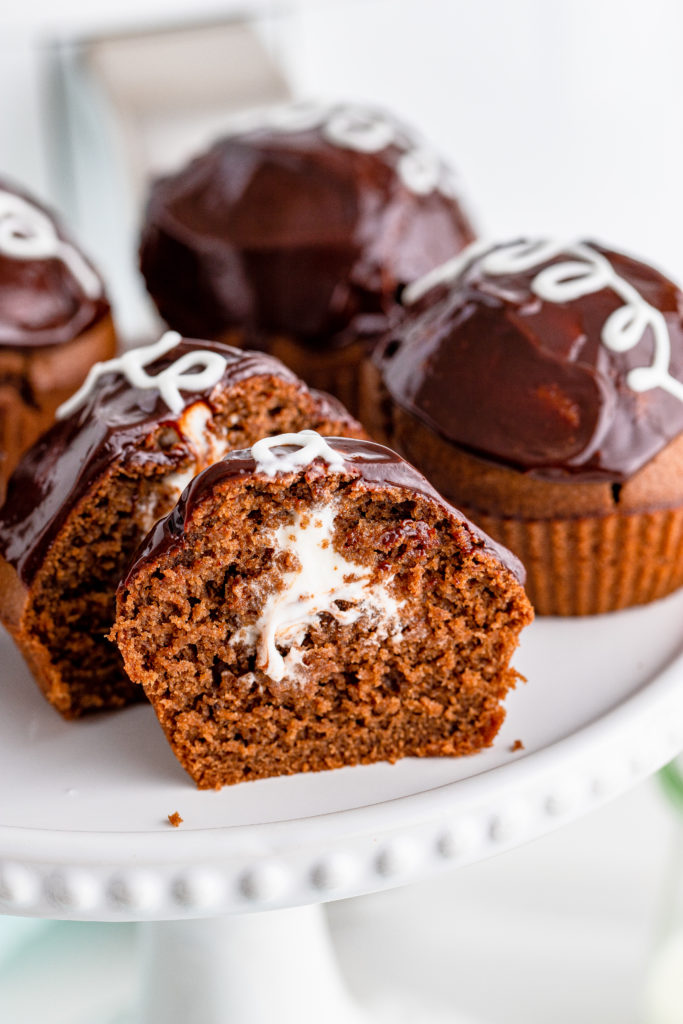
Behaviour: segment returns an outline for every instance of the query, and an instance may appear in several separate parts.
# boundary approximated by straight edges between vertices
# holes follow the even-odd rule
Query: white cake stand
[[[492,750],[463,760],[418,760],[248,783],[215,792],[197,792],[171,755],[149,706],[141,706],[75,723],[65,723],[44,703],[7,636],[0,637],[3,688],[0,721],[0,909],[6,913],[78,920],[147,922],[147,991],[136,1019],[142,1024],[349,1024],[368,1019],[349,1000],[338,978],[319,906],[324,901],[385,889],[494,854],[549,831],[617,795],[666,763],[683,749],[683,593],[647,607],[583,620],[541,619],[526,631],[515,664],[529,680],[508,698],[508,718]],[[184,824],[171,828],[167,816],[178,811]],[[406,1012],[391,1019],[425,1021]]]

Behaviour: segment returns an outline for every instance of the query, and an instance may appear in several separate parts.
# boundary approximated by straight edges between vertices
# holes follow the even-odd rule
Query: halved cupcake
[[[156,343],[94,367],[82,388],[59,409],[60,420],[25,455],[9,482],[6,502],[0,513],[0,617],[15,639],[47,699],[67,718],[143,699],[143,691],[126,676],[117,649],[107,638],[114,620],[115,590],[130,557],[153,523],[172,508],[191,477],[230,450],[284,430],[316,429],[324,433],[364,434],[361,428],[334,399],[311,391],[274,357],[234,349],[216,342],[192,341],[170,332]]]

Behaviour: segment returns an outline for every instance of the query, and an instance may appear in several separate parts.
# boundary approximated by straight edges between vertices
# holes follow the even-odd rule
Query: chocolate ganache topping
[[[51,213],[28,194],[0,179],[0,347],[31,347],[58,344],[70,341],[108,313],[109,306],[100,277]]]
[[[255,376],[266,376],[305,386],[277,360],[260,352],[245,352],[219,343],[184,339],[169,331],[158,343],[129,351],[119,358],[95,365],[82,388],[58,410],[56,424],[28,451],[10,479],[5,503],[0,512],[0,553],[13,565],[24,582],[29,585],[50,545],[70,513],[104,469],[135,449],[137,458],[172,473],[188,454],[184,444],[171,442],[167,448],[150,441],[159,427],[172,427],[171,438],[185,435],[187,427],[182,415],[185,409],[201,401],[211,410],[213,394]]]
[[[322,437],[314,431],[305,430],[295,434],[282,435],[257,442],[251,449],[234,451],[196,476],[185,489],[174,509],[154,526],[134,556],[121,587],[127,586],[143,563],[155,559],[182,542],[186,526],[198,505],[211,496],[215,488],[225,481],[236,478],[247,478],[260,473],[270,477],[280,474],[334,472],[363,481],[372,487],[395,487],[420,494],[439,505],[447,516],[465,529],[472,549],[479,548],[496,559],[523,584],[525,579],[525,571],[520,561],[507,549],[493,540],[444,499],[415,468],[390,449],[373,442],[346,438]]]
[[[288,335],[313,348],[339,348],[361,337],[371,341],[385,329],[399,289],[457,252],[475,235],[459,203],[452,171],[416,134],[386,114],[354,106],[301,103],[249,114],[235,121],[234,130],[178,173],[158,180],[152,187],[140,249],[141,266],[149,291],[168,325],[190,336],[217,337],[234,327],[246,331],[248,346],[265,347],[268,334]]]
[[[376,355],[386,387],[396,403],[451,441],[477,455],[541,477],[623,481],[633,475],[683,430],[683,296],[678,287],[651,266],[592,242],[518,241],[506,244],[475,243],[460,255],[407,288],[403,298],[408,311],[404,321]]]

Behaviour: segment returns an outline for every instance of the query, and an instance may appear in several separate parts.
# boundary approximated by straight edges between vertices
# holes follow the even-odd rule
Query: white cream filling
[[[175,431],[189,446],[194,461],[187,469],[170,473],[162,478],[161,483],[169,501],[176,503],[184,489],[201,470],[219,460],[229,449],[229,445],[207,429],[213,413],[209,406],[203,401],[198,401],[189,406],[178,419]],[[147,502],[139,501],[135,517],[142,531],[147,532],[161,515],[168,511],[167,507],[160,508],[156,492],[148,496]]]
[[[165,485],[177,499],[190,481],[203,469],[221,459],[229,449],[229,445],[207,429],[213,411],[205,402],[199,401],[188,407],[178,419],[178,429],[183,438],[189,443],[195,457],[195,463],[182,472],[171,473],[163,479]]]
[[[275,530],[273,540],[277,551],[294,555],[298,563],[298,568],[284,574],[282,587],[266,599],[258,619],[254,624],[242,627],[234,637],[235,641],[256,649],[256,666],[275,682],[301,674],[306,652],[301,646],[309,627],[317,623],[323,613],[328,613],[342,624],[352,624],[365,615],[373,617],[375,633],[379,639],[402,630],[399,611],[403,603],[396,600],[387,590],[392,578],[381,584],[370,582],[372,569],[347,560],[333,546],[335,506],[315,509],[304,515],[296,514],[293,522]],[[346,609],[339,608],[340,600],[353,606]],[[290,648],[284,658],[277,647]]]

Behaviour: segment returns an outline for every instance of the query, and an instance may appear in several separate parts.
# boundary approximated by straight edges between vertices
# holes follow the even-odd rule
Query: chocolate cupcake
[[[516,552],[527,568],[529,595],[539,613],[565,615],[604,612],[657,599],[683,585],[683,296],[677,286],[652,267],[593,242],[518,241],[500,245],[478,243],[405,291],[406,319],[376,354],[376,367],[382,382],[383,433],[451,499],[488,532]]]
[[[260,440],[248,450],[233,452],[194,479],[171,514],[155,526],[119,588],[115,635],[131,678],[143,685],[176,755],[201,789],[251,779],[415,756],[454,756],[473,753],[492,742],[504,717],[502,699],[519,677],[509,663],[521,630],[532,618],[520,564],[444,501],[415,469],[380,444],[303,432]]]
[[[301,103],[259,112],[236,122],[234,131],[177,173],[157,181],[152,187],[140,249],[141,268],[150,293],[169,326],[191,336],[217,338],[273,352],[313,386],[335,393],[354,413],[357,409],[358,366],[391,321],[402,288],[458,251],[475,236],[460,202],[451,169],[412,131],[387,114],[360,107]]]
[[[0,504],[8,477],[21,455],[52,422],[56,408],[81,384],[92,363],[115,355],[116,341],[109,306],[100,277],[49,211],[29,195],[0,179]]]
[[[123,705],[143,697],[141,689],[126,677],[116,647],[106,639],[114,620],[115,590],[130,556],[157,518],[171,510],[189,479],[228,451],[282,431],[312,428],[325,433],[363,434],[361,428],[334,399],[312,392],[276,359],[261,353],[248,353],[214,342],[190,341],[170,332],[155,344],[130,351],[121,357],[93,367],[82,388],[58,410],[58,422],[26,453],[9,481],[7,499],[0,513],[0,618],[15,639],[46,698],[66,717]]]

